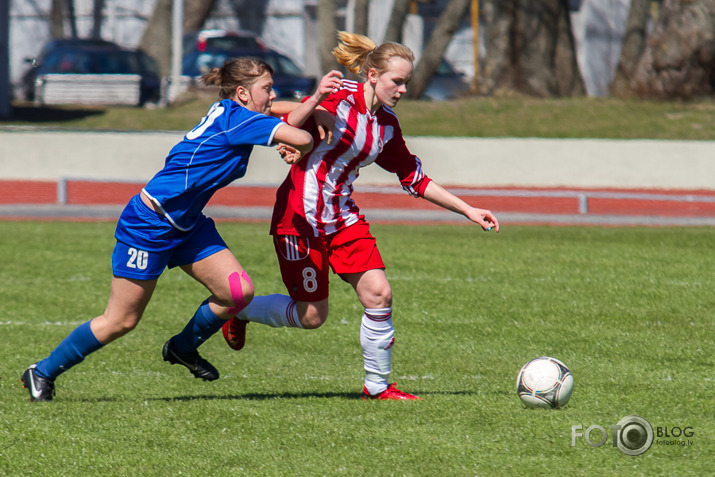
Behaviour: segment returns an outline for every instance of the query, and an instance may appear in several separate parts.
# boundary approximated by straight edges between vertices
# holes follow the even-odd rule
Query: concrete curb
[[[588,139],[486,138],[439,138],[410,137],[405,139],[412,152],[422,159],[425,172],[437,182],[454,186],[483,187],[565,187],[647,189],[688,189],[715,190],[715,141],[610,140]],[[182,132],[96,132],[54,131],[8,128],[0,130],[0,177],[9,180],[57,180],[62,177],[147,181],[162,167],[167,153],[182,136]],[[255,147],[246,177],[241,180],[247,183],[279,184],[289,170],[272,148]],[[363,168],[358,184],[396,184],[395,176],[376,166]]]

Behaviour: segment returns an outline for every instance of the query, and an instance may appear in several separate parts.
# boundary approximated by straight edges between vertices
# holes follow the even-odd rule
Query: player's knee
[[[244,283],[242,287],[243,303],[245,303],[244,307],[248,305],[253,300],[255,292],[253,285],[249,282],[248,284]],[[241,304],[233,302],[235,306],[239,306]]]
[[[300,318],[301,324],[304,329],[316,329],[323,325],[327,319],[327,317],[323,317],[319,315],[315,314],[309,314],[303,316]]]
[[[212,301],[223,307],[230,308],[238,307],[242,309],[252,301],[254,297],[254,291],[253,287],[242,287],[241,291],[241,295],[239,299],[228,291],[224,293],[220,292],[214,293]]]
[[[228,307],[228,313],[232,315],[238,314],[242,310],[254,299],[254,288],[247,272],[244,270],[241,274],[235,272],[229,276],[229,290],[230,296],[224,298],[222,305]]]
[[[138,320],[136,321],[128,321],[123,323],[121,328],[118,333],[125,334],[126,334],[132,331],[136,328],[138,324]]]
[[[323,302],[315,303],[303,303],[298,308],[301,325],[304,329],[316,329],[323,325],[327,321],[329,309],[327,301]]]
[[[111,335],[122,336],[134,330],[137,326],[140,320],[141,315],[132,313],[128,315],[112,320],[113,328],[111,331]]]
[[[235,313],[239,312],[247,306],[253,300],[254,296],[254,290],[252,286],[247,287],[242,287],[241,291],[242,295],[239,299],[234,295],[227,295],[223,297],[217,297],[217,300],[220,305],[231,309],[235,309]]]
[[[385,282],[385,284],[377,287],[372,290],[373,297],[372,298],[373,306],[380,308],[387,308],[392,306],[392,291],[389,283]]]

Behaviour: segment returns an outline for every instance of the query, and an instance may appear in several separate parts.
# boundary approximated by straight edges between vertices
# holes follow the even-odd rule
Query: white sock
[[[394,342],[394,329],[391,316],[392,310],[391,308],[366,309],[361,322],[360,336],[364,360],[364,368],[366,372],[365,385],[368,392],[373,395],[378,394],[386,389],[391,371],[391,364],[392,346]]]
[[[246,321],[262,323],[272,327],[291,327],[302,328],[296,309],[296,302],[288,296],[279,294],[274,294],[266,296],[256,296],[247,307],[238,314],[237,318]]]

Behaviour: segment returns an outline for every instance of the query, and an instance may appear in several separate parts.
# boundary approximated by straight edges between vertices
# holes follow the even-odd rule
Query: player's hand
[[[468,219],[480,225],[485,231],[489,231],[493,229],[497,232],[499,232],[499,223],[495,215],[490,211],[485,209],[481,209],[472,207],[465,214]]]
[[[319,104],[321,102],[330,94],[338,91],[342,84],[343,75],[340,71],[332,70],[321,78],[317,88],[313,95],[313,99]]]
[[[335,117],[325,109],[319,108],[314,111],[313,117],[318,129],[319,136],[321,141],[327,138],[327,144],[331,144],[333,137],[333,129],[335,125]]]
[[[278,145],[277,150],[284,161],[288,164],[296,164],[301,160],[303,156],[302,152],[290,146],[282,143]]]

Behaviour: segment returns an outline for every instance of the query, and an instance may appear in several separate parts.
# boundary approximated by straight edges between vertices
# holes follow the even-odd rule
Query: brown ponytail
[[[221,68],[215,67],[208,72],[201,76],[201,82],[207,86],[219,86],[219,96],[223,99],[234,99],[236,93],[236,89],[240,86],[248,88],[261,76],[267,72],[272,75],[274,74],[273,68],[268,63],[261,59],[253,57],[241,57],[228,60],[223,64]]]

